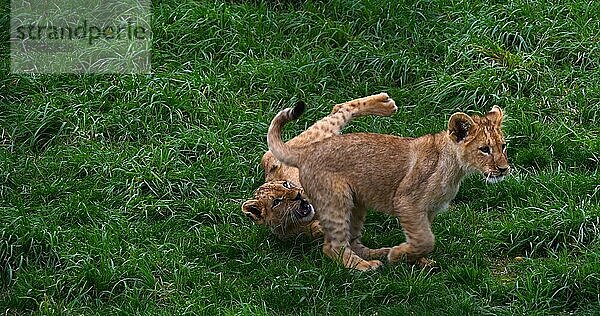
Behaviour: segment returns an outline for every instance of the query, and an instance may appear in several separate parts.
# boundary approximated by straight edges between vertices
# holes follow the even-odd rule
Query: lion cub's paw
[[[389,100],[393,101],[389,96],[387,93],[384,92],[374,95],[371,96],[372,100],[376,102],[381,102],[385,103],[391,101]],[[367,98],[369,98],[368,96]]]
[[[378,110],[377,114],[384,116],[389,116],[395,113],[398,109],[393,99],[389,97],[387,93],[382,93],[375,95],[366,102],[372,102],[376,103],[370,106],[373,108],[375,108]]]
[[[392,248],[388,253],[387,258],[389,263],[394,264],[395,264],[402,261],[407,261],[407,255],[409,248],[408,244],[404,243],[403,244],[393,247]]]
[[[374,249],[369,251],[369,253],[368,257],[371,258],[387,259],[387,257],[391,249],[391,248],[386,247],[384,248]]]
[[[418,259],[417,259],[415,263],[414,263],[415,265],[420,267],[421,268],[435,268],[437,264],[437,262],[431,259],[425,258],[426,257],[422,257]]]
[[[422,257],[413,262],[412,265],[414,267],[428,273],[435,273],[441,271],[441,267],[434,260]]]
[[[313,220],[308,226],[309,231],[309,235],[314,238],[320,238],[324,236],[324,234],[322,228],[319,221],[317,220]]]
[[[367,271],[375,270],[382,266],[384,264],[379,260],[374,260],[366,261],[368,260],[363,260],[357,264],[353,267],[354,269],[362,272]]]
[[[386,92],[357,99],[356,99],[343,103],[335,105],[331,113],[335,113],[343,109],[350,110],[353,114],[354,117],[370,115],[386,116],[390,116],[398,110],[394,100],[390,98]]]

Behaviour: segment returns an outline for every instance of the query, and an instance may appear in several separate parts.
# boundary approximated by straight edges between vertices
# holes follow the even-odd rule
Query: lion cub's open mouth
[[[300,207],[294,211],[294,215],[300,220],[304,222],[308,222],[308,221],[312,220],[315,214],[314,208],[311,204],[304,200],[303,199],[300,203]]]
[[[489,174],[487,175],[486,176],[486,182],[489,183],[493,184],[503,181],[505,176],[503,175],[499,175]]]
[[[492,177],[485,178],[487,182],[492,184],[500,182],[504,180],[504,176],[492,176]]]

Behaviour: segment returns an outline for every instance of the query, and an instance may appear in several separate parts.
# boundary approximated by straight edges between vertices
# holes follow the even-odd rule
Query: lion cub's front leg
[[[307,226],[307,235],[314,238],[318,238],[323,237],[323,231],[320,223],[318,220],[314,220],[308,225]]]
[[[424,256],[433,251],[435,242],[434,236],[431,230],[431,224],[426,212],[412,207],[396,207],[396,211],[406,236],[406,242],[392,248],[387,256],[390,263],[395,263],[401,261],[405,261],[409,263],[416,263],[420,265],[425,262]]]

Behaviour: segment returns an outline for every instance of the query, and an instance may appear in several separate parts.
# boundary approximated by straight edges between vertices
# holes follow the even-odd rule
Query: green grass
[[[6,32],[0,50],[0,309],[6,314],[210,314],[243,315],[323,314],[438,315],[442,314],[531,315],[561,314],[596,315],[600,313],[600,24],[599,1],[563,1],[555,6],[545,1],[486,2],[474,1],[412,1],[392,5],[381,1],[162,1],[154,3],[152,75],[8,75],[10,63]],[[497,103],[508,113],[505,126],[514,174],[500,185],[486,185],[478,176],[466,179],[451,209],[435,221],[437,272],[420,271],[406,265],[388,266],[374,273],[357,274],[341,268],[322,256],[319,240],[278,241],[266,228],[253,225],[240,213],[240,205],[263,182],[258,160],[266,149],[267,125],[278,110],[302,98],[310,105],[304,117],[285,131],[290,138],[326,114],[333,104],[382,91],[388,92],[400,107],[392,118],[360,118],[346,132],[367,131],[413,136],[442,130],[453,111],[485,112]],[[372,212],[365,230],[365,243],[372,246],[398,244],[405,238],[395,219]],[[2,13],[0,22],[5,30],[9,19]]]

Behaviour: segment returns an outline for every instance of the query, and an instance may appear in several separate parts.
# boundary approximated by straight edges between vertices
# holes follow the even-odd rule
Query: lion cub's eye
[[[491,150],[489,146],[483,146],[479,148],[480,151],[485,154],[490,154],[491,152]]]
[[[281,198],[277,198],[273,200],[272,208],[273,207],[275,207],[279,205],[283,200]]]
[[[284,188],[289,189],[293,187],[288,181],[286,181],[282,184]]]

